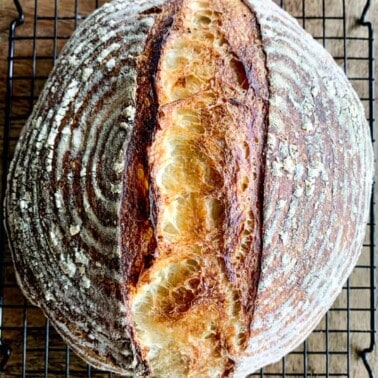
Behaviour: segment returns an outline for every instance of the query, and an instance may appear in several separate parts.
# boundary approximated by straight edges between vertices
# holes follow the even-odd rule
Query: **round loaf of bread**
[[[5,205],[7,230],[18,282],[27,298],[41,309],[71,348],[91,365],[126,375],[165,377],[242,377],[281,358],[306,338],[332,304],[359,257],[367,221],[373,172],[373,156],[369,131],[359,98],[331,56],[287,14],[269,0],[117,0],[105,5],[82,23],[61,53],[19,141],[10,169]]]

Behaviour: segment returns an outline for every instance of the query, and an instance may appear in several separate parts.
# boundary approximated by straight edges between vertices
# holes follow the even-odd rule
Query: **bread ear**
[[[263,156],[267,123],[268,84],[258,27],[251,11],[240,0],[208,1],[184,1],[180,2],[163,40],[158,39],[161,34],[153,32],[145,50],[146,61],[153,63],[139,70],[137,116],[126,161],[120,217],[122,228],[121,240],[126,302],[129,310],[130,326],[144,358],[151,367],[153,375],[162,376],[169,369],[173,376],[220,376],[226,372],[231,375],[236,359],[246,348],[260,271],[262,210]],[[159,53],[158,61],[152,58],[157,49]]]

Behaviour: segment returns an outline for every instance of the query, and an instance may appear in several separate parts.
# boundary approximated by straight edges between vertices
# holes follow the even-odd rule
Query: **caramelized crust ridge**
[[[263,167],[263,148],[265,137],[268,92],[266,79],[265,62],[255,18],[246,6],[239,0],[206,1],[202,0],[184,0],[179,7],[161,49],[154,86],[156,93],[149,108],[156,111],[156,123],[144,138],[135,132],[135,145],[143,141],[144,145],[133,150],[127,156],[137,157],[136,151],[147,151],[147,161],[126,165],[128,169],[124,178],[140,180],[134,199],[125,191],[123,203],[128,203],[129,229],[123,231],[127,255],[124,259],[128,294],[127,300],[134,335],[143,359],[147,361],[154,377],[163,376],[167,370],[176,377],[217,377],[231,375],[235,359],[246,349],[259,275],[261,248],[261,218]],[[141,204],[136,223],[131,218],[135,204]],[[127,235],[135,235],[129,227],[138,227],[137,241],[127,240]],[[155,112],[150,110],[150,115],[139,121],[141,125],[153,117]],[[149,263],[140,260],[150,256]],[[143,209],[149,209],[149,213],[142,214]],[[231,20],[237,20],[239,25],[235,25]],[[249,31],[245,35],[238,30]],[[246,27],[239,29],[240,22]]]

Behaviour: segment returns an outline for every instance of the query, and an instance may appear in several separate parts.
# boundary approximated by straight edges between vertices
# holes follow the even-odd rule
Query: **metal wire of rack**
[[[306,377],[310,376],[325,377],[359,377],[366,373],[371,377],[375,376],[368,358],[375,346],[376,324],[376,283],[374,189],[370,217],[361,258],[338,299],[310,337],[299,347],[280,361],[251,375],[259,377]],[[8,166],[19,134],[28,117],[60,50],[81,21],[104,2],[100,0],[52,0],[42,7],[42,0],[30,1],[25,13],[18,0],[13,0],[18,16],[11,22],[9,33],[8,72],[3,154],[2,193],[3,200]],[[24,299],[16,283],[3,227],[1,227],[0,236],[0,377],[117,377],[113,373],[100,371],[87,365],[72,353],[39,310]],[[361,17],[349,17],[346,0],[274,0],[282,7],[288,10],[321,43],[328,49],[346,73],[358,93],[365,108],[372,135],[372,141],[375,142],[375,112],[373,26],[367,19],[367,13],[371,5],[371,0],[365,2]],[[354,23],[354,29],[349,26],[350,18]],[[2,225],[3,213],[0,211],[0,221]],[[333,4],[331,14],[329,4]]]

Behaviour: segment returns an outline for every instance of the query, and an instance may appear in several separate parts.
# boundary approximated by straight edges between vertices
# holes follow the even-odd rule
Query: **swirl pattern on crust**
[[[14,157],[9,173],[6,206],[7,227],[18,281],[25,295],[35,304],[40,306],[57,330],[75,351],[93,365],[122,373],[143,370],[125,327],[126,317],[121,291],[122,284],[118,246],[118,215],[124,155],[135,114],[137,59],[144,49],[145,41],[155,20],[154,12],[149,10],[163,1],[140,0],[132,2],[116,1],[103,7],[84,22],[64,49],[24,130]]]

